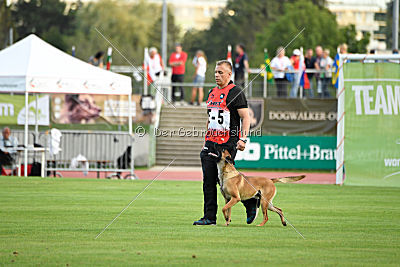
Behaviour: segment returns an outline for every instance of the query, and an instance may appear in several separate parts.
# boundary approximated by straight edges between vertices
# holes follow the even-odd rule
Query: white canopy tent
[[[132,85],[130,77],[114,73],[94,66],[69,55],[45,42],[35,35],[32,34],[0,52],[0,93],[25,93],[25,130],[24,143],[25,147],[24,160],[24,173],[27,177],[27,158],[28,136],[28,99],[29,93],[40,93],[53,94],[57,93],[66,94],[92,94],[115,95],[128,95],[129,103],[129,134],[132,135],[131,93],[132,91]]]

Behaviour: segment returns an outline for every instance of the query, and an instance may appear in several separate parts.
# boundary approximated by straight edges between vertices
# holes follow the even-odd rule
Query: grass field
[[[306,236],[304,241],[290,226],[282,227],[278,215],[270,213],[270,219],[264,228],[246,224],[243,205],[239,204],[232,210],[232,224],[228,227],[223,226],[221,198],[218,216],[218,225],[205,227],[192,226],[192,222],[202,216],[202,189],[201,182],[157,181],[146,191],[95,241],[95,236],[118,214],[149,181],[125,181],[107,180],[0,177],[0,265],[56,265],[60,266],[95,265],[252,265],[366,265],[375,266],[400,264],[400,188],[359,187],[293,184],[279,184],[274,204],[284,210],[286,217]]]

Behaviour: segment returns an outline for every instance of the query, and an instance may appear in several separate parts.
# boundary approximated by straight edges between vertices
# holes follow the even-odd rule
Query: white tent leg
[[[128,130],[132,140],[131,149],[131,165],[130,172],[131,178],[134,178],[134,139],[132,129],[132,120],[131,107],[132,97],[130,93],[128,96],[128,110],[129,108],[128,115]]]
[[[27,92],[25,92],[25,116],[24,141],[24,177],[28,177],[27,173],[28,167],[27,169],[28,159],[28,150],[27,152],[28,146],[28,112],[28,101],[29,93]]]
[[[38,136],[39,132],[38,127],[38,94],[35,94],[35,142],[38,143]]]

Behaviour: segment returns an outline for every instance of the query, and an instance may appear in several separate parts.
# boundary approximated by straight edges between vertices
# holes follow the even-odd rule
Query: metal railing
[[[336,98],[336,90],[332,84],[331,78],[322,79],[318,78],[323,75],[328,76],[334,75],[329,71],[310,69],[306,69],[306,73],[311,76],[310,82],[311,88],[307,89],[300,87],[293,89],[293,82],[286,80],[282,86],[286,92],[282,95],[278,94],[277,84],[274,79],[272,83],[267,80],[266,71],[259,68],[251,68],[250,73],[245,75],[245,93],[247,97],[260,97],[264,98],[269,97],[316,98]],[[186,101],[189,101],[191,93],[191,88],[197,86],[197,84],[191,82],[177,83],[171,83],[171,72],[169,68],[167,68],[166,75],[162,77],[153,84],[157,89],[162,92],[162,95],[170,101],[172,100],[172,86],[180,86],[184,87],[184,91]],[[143,72],[143,68],[141,67],[134,68],[130,66],[113,66],[112,71],[124,73],[133,73],[133,76],[142,78],[139,84],[140,88],[145,80],[142,79]],[[153,86],[144,86],[141,90],[142,95],[147,89],[149,94],[155,95],[156,91]],[[209,89],[215,87],[214,81],[209,81],[204,83],[203,87],[206,94]],[[299,71],[292,70],[290,71],[285,71],[285,74],[299,75]],[[296,96],[291,93],[293,90],[297,92]]]
[[[51,135],[47,132],[41,132],[35,139],[33,131],[29,136],[29,143],[32,144],[34,142],[46,149],[45,158],[46,165],[44,170],[49,174],[54,174],[61,171],[78,171],[86,173],[90,171],[97,172],[98,178],[100,171],[109,174],[129,173],[125,178],[130,177],[135,179],[134,172],[133,143],[133,137],[126,132],[87,131],[63,130],[60,143],[60,152],[56,155],[50,154],[49,142]],[[20,130],[16,130],[11,133],[19,140],[23,140],[24,136],[24,132]],[[30,163],[34,162],[36,155],[32,154],[29,158]]]

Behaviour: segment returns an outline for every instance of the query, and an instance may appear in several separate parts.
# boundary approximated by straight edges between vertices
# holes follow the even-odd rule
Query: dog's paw
[[[284,226],[287,226],[287,223],[286,222],[282,222],[283,227]]]

